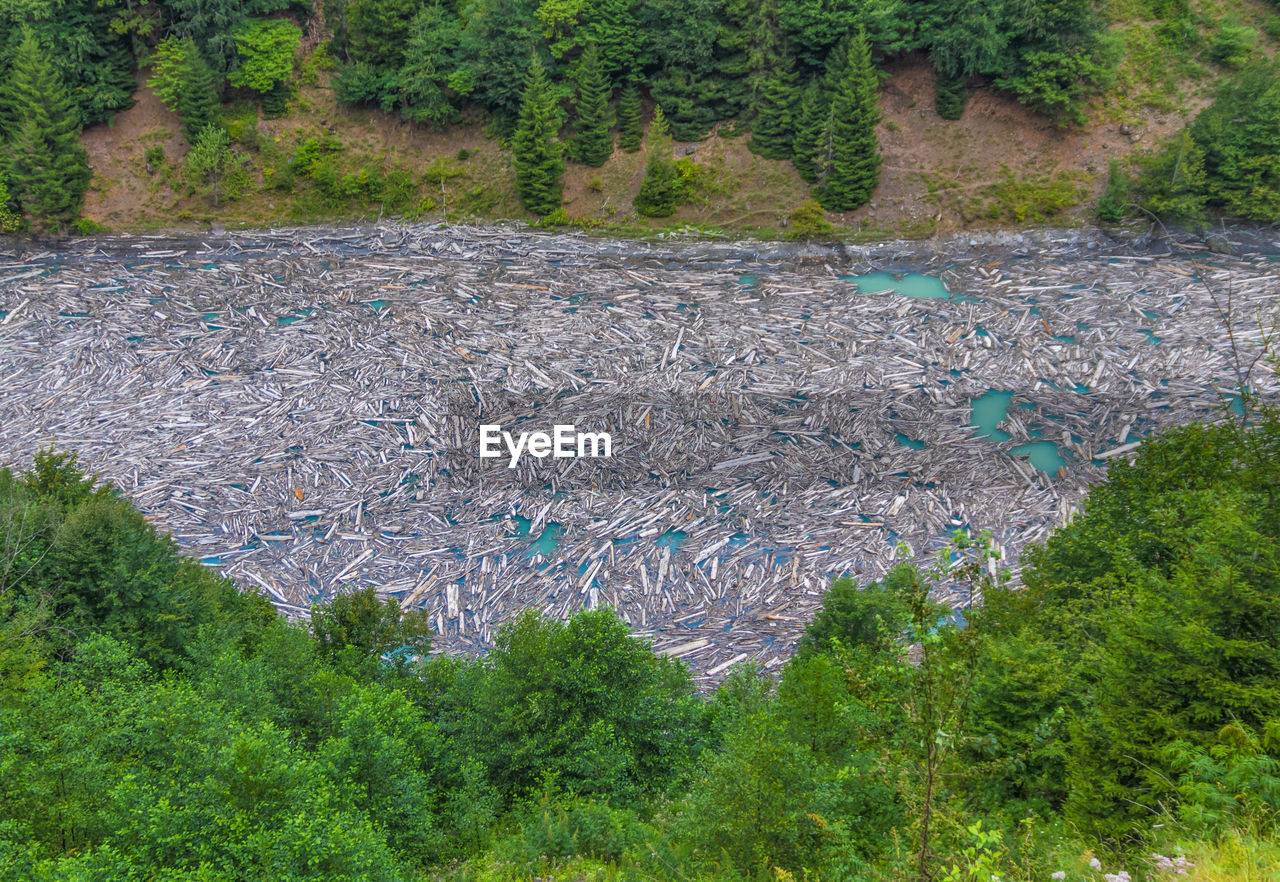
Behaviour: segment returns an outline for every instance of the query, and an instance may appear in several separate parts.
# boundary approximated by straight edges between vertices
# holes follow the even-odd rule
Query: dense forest
[[[111,486],[84,475],[73,457],[44,451],[26,474],[0,473],[0,877],[18,880],[552,879],[719,880],[1265,880],[1280,862],[1280,495],[1280,413],[1266,412],[1250,420],[1191,425],[1145,442],[1133,463],[1117,462],[1074,519],[1025,556],[1021,589],[1007,585],[984,537],[960,534],[937,560],[903,564],[873,585],[835,581],[795,655],[776,677],[742,664],[709,696],[696,691],[684,663],[657,656],[606,608],[556,622],[529,613],[508,625],[484,658],[432,655],[426,615],[378,598],[372,585],[313,609],[309,624],[287,624],[260,595],[245,593],[183,555]],[[929,587],[940,582],[967,587],[984,600],[959,619],[930,602]]]
[[[262,188],[282,193],[305,181],[333,214],[359,200],[410,215],[433,176],[443,186],[448,170],[340,168],[332,156],[342,145],[314,137],[286,156],[274,157],[223,110],[247,102],[267,119],[285,114],[300,84],[324,68],[339,102],[376,108],[414,124],[438,128],[479,119],[514,155],[516,187],[524,209],[552,224],[569,220],[559,200],[566,161],[599,168],[616,152],[648,146],[643,185],[631,204],[636,215],[664,218],[697,192],[704,171],[694,159],[675,158],[670,140],[697,141],[719,123],[747,133],[756,156],[791,162],[817,201],[797,216],[799,235],[827,232],[815,208],[839,213],[868,203],[879,181],[878,98],[883,63],[910,54],[927,58],[935,73],[935,104],[941,119],[959,119],[973,83],[995,87],[1062,127],[1085,123],[1090,100],[1112,87],[1122,63],[1208,64],[1225,73],[1219,99],[1182,133],[1125,169],[1117,163],[1096,215],[1109,223],[1134,213],[1195,220],[1215,211],[1265,221],[1280,220],[1280,82],[1258,29],[1187,0],[1147,0],[1101,5],[1093,0],[859,0],[437,0],[317,0],[315,7],[295,0],[41,0],[0,9],[0,134],[6,157],[0,167],[0,228],[67,229],[77,222],[91,170],[77,133],[132,106],[139,69],[167,106],[179,114],[188,146],[177,181],[217,206],[247,189],[246,152],[262,152]],[[1119,24],[1154,21],[1152,30],[1130,31]],[[1268,39],[1280,34],[1280,17],[1269,18]],[[147,154],[151,173],[165,158]]]

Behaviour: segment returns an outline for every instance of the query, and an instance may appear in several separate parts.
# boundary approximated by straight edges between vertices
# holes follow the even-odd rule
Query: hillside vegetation
[[[72,457],[42,452],[28,474],[0,473],[0,878],[28,880],[510,880],[536,878],[664,880],[1272,880],[1280,860],[1280,496],[1280,415],[1269,411],[1252,424],[1192,425],[1146,442],[1133,464],[1117,463],[1074,520],[1028,554],[1021,591],[993,577],[987,540],[958,534],[949,554],[900,566],[874,585],[835,581],[795,655],[775,679],[744,663],[711,696],[697,694],[684,663],[657,656],[606,608],[554,622],[530,612],[507,626],[483,659],[431,655],[426,615],[378,598],[374,585],[313,609],[310,625],[287,625],[260,595],[244,593],[182,555],[111,488],[82,475]],[[963,623],[929,602],[929,586],[940,581],[983,594]]]
[[[198,226],[214,220],[247,225],[385,216],[430,220],[540,218],[543,224],[635,230],[681,226],[772,235],[865,237],[912,236],[971,226],[1120,221],[1129,216],[1201,220],[1216,212],[1264,221],[1278,220],[1280,90],[1273,62],[1280,18],[1266,0],[1057,0],[1050,2],[739,0],[440,0],[275,0],[136,3],[125,0],[43,1],[0,9],[0,136],[8,149],[0,171],[0,227],[82,231]],[[1215,116],[1183,130],[1225,88]],[[520,174],[533,162],[545,182]],[[83,148],[70,136],[84,127]]]

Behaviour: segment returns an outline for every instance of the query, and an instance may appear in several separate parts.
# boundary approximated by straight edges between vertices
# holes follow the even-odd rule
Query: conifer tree
[[[9,176],[13,196],[38,229],[62,229],[79,215],[84,193],[91,175],[86,152],[79,142],[79,114],[68,93],[33,34],[26,31],[15,56],[5,85],[10,104],[19,122],[9,144]]]
[[[838,51],[830,107],[824,132],[815,161],[819,179],[816,196],[825,209],[835,211],[847,211],[866,203],[878,185],[880,160],[876,130],[880,117],[878,98],[878,82],[865,34],[861,29]]]
[[[640,94],[635,82],[631,79],[622,92],[619,105],[620,130],[619,137],[619,146],[628,152],[634,152],[640,149],[643,134],[642,105]]]
[[[595,167],[602,166],[613,153],[612,122],[610,108],[611,89],[603,71],[598,46],[593,43],[585,51],[580,62],[576,92],[575,108],[577,115],[574,158],[581,163]]]
[[[672,143],[665,117],[660,106],[655,106],[654,115],[650,125],[647,149],[647,157],[645,177],[632,205],[638,213],[650,217],[667,217],[673,214],[680,200],[680,177],[672,157]]]
[[[544,66],[538,57],[534,56],[527,77],[517,124],[511,142],[515,164],[518,192],[524,206],[535,214],[543,217],[562,206],[562,177],[564,165],[557,137],[560,124],[558,109]]]
[[[181,119],[183,135],[189,144],[194,144],[199,135],[208,125],[218,123],[219,101],[212,70],[195,46],[191,46],[181,73],[177,92],[176,109]]]
[[[766,79],[761,88],[756,109],[756,116],[752,126],[752,136],[748,146],[752,152],[764,158],[777,159],[788,159],[792,157],[797,114],[792,109],[797,94],[795,86],[795,73],[790,70],[779,70]]]
[[[816,183],[818,176],[814,154],[828,116],[829,100],[818,78],[811,78],[801,95],[792,145],[792,156],[793,164],[803,180],[809,183]]]

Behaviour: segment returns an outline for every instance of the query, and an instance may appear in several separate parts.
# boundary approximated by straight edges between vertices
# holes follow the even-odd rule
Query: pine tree
[[[796,118],[793,107],[796,96],[794,71],[780,69],[763,82],[755,110],[756,114],[752,127],[752,136],[748,146],[752,152],[764,158],[777,159],[788,159],[792,157]]]
[[[12,63],[5,90],[20,122],[9,144],[10,160],[9,176],[13,195],[37,228],[62,229],[79,215],[84,193],[91,175],[86,152],[79,142],[78,112],[61,81],[31,32],[26,31]]]
[[[812,78],[807,84],[801,96],[792,145],[792,156],[793,164],[803,180],[809,183],[816,183],[818,176],[814,154],[828,116],[829,100],[822,87],[821,81],[817,78]]]
[[[619,146],[628,152],[634,152],[640,149],[643,134],[642,105],[640,94],[634,80],[628,82],[621,95],[619,106],[620,129],[619,138]]]
[[[189,144],[194,144],[198,136],[208,125],[217,123],[219,115],[219,101],[213,78],[213,72],[196,47],[191,45],[178,83],[176,109],[181,118],[183,135]]]
[[[593,43],[583,54],[578,72],[575,108],[577,113],[576,134],[574,145],[574,158],[581,163],[595,167],[602,166],[613,153],[612,122],[610,108],[611,89],[603,71],[598,47]]]
[[[880,159],[876,129],[881,117],[878,102],[878,82],[864,31],[860,30],[840,51],[838,74],[833,84],[832,99],[820,153],[815,157],[819,179],[816,196],[825,209],[835,211],[850,210],[868,202],[878,183]]]
[[[680,200],[680,177],[672,157],[672,144],[666,120],[661,107],[656,105],[650,126],[647,148],[646,172],[640,188],[632,205],[639,214],[649,217],[667,217],[673,214]]]
[[[559,129],[559,115],[548,77],[540,59],[535,55],[526,80],[516,128],[511,141],[515,164],[518,192],[525,207],[535,214],[543,217],[562,206],[562,177],[564,165],[556,135]]]

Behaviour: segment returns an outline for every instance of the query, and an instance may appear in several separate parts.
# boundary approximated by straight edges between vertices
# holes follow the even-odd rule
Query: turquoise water
[[[1007,433],[995,427],[1006,418],[1007,412],[1013,393],[1009,391],[990,390],[989,392],[972,401],[971,424],[979,430],[974,435],[997,441],[1008,440],[1011,436]]]
[[[853,283],[861,293],[878,293],[891,290],[909,297],[924,299],[959,299],[967,300],[971,298],[957,297],[951,292],[947,290],[940,278],[916,273],[909,273],[899,278],[887,272],[877,272],[858,276],[841,276],[843,280]]]
[[[655,544],[659,547],[670,547],[672,551],[679,551],[682,544],[687,537],[687,533],[676,529],[672,528],[659,535],[655,540]]]
[[[526,555],[531,556],[535,554],[540,554],[548,557],[558,546],[563,533],[563,525],[549,521],[543,531],[533,543]]]
[[[377,311],[382,309],[388,305],[388,301],[379,299],[379,300],[368,301],[364,305]]]
[[[906,435],[899,432],[896,436],[897,443],[911,449],[922,449],[926,447],[925,442],[910,438]]]
[[[1012,448],[1011,452],[1016,455],[1029,456],[1032,464],[1035,468],[1049,475],[1056,475],[1059,469],[1066,465],[1066,460],[1060,454],[1055,443],[1047,441],[1037,441]]]
[[[1141,333],[1147,338],[1147,341],[1154,345],[1159,346],[1162,342],[1162,338],[1156,335],[1151,331],[1147,329],[1141,329]]]
[[[738,278],[738,284],[748,287],[754,287],[757,283],[757,279],[754,275],[744,274]]]

